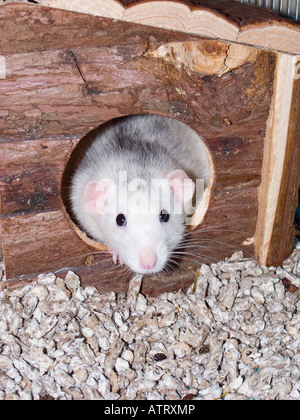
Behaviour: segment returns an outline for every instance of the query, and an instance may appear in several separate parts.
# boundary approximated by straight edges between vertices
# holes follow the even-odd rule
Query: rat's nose
[[[155,268],[157,261],[157,256],[155,251],[151,248],[144,248],[140,254],[140,265],[142,269],[146,270],[150,270]]]

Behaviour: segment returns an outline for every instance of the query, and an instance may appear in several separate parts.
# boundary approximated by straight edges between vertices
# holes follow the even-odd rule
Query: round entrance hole
[[[74,229],[81,239],[96,250],[116,249],[120,262],[120,247],[129,249],[132,245],[139,249],[144,247],[143,255],[138,258],[144,268],[142,273],[150,273],[152,268],[157,266],[157,273],[164,262],[158,263],[156,254],[148,243],[161,242],[160,229],[164,229],[166,248],[179,246],[184,234],[194,229],[202,223],[209,206],[214,177],[213,162],[205,143],[197,133],[185,124],[174,119],[150,114],[122,117],[110,121],[100,126],[83,137],[73,151],[66,166],[62,181],[62,196],[67,214]],[[124,257],[124,262],[134,271],[141,272],[134,263],[128,263]],[[159,197],[156,181],[168,181],[168,189],[159,183]],[[173,202],[169,205],[166,201],[169,192],[172,198]],[[138,213],[132,215],[133,202]],[[146,238],[146,246],[140,238]],[[162,254],[169,252],[169,248],[165,253],[162,245]],[[142,217],[141,214],[147,214],[147,219]],[[114,210],[110,207],[113,200]],[[179,215],[179,208],[184,215]],[[157,217],[152,216],[157,211]],[[172,227],[165,226],[173,223]],[[119,241],[119,234],[123,239]],[[128,240],[124,239],[129,234]]]

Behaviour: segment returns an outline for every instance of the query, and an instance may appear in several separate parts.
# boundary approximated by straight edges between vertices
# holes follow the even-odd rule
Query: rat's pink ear
[[[185,171],[181,170],[175,170],[168,174],[166,178],[169,180],[171,190],[173,193],[177,201],[183,205],[187,203],[192,200],[195,189],[195,185],[193,181],[188,176]]]
[[[105,211],[105,203],[108,197],[108,193],[110,188],[110,184],[105,181],[92,181],[87,184],[84,188],[82,194],[82,200],[83,206],[86,212],[90,214],[95,216],[103,214]]]

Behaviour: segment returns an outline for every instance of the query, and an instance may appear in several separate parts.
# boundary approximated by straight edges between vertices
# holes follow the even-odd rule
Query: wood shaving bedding
[[[244,258],[240,251],[228,259],[215,264],[201,266],[197,274],[197,279],[185,294],[181,291],[165,293],[155,298],[145,297],[139,292],[142,278],[136,275],[131,282],[128,294],[100,293],[93,287],[81,288],[79,276],[70,271],[64,280],[53,274],[40,275],[36,282],[17,290],[6,290],[4,268],[0,267],[0,353],[0,400],[58,399],[63,400],[117,399],[126,400],[144,399],[175,400],[185,399],[204,400],[220,399],[231,400],[300,400],[300,328],[299,305],[300,255],[299,249],[279,268],[259,266],[256,261]]]

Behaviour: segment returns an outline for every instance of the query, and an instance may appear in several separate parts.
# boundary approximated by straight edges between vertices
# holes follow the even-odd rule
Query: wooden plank
[[[261,263],[265,264],[269,261],[273,260],[278,262],[279,260],[270,255],[271,249],[275,250],[273,246],[281,248],[282,240],[277,234],[277,240],[271,245],[277,208],[279,199],[284,201],[286,193],[282,188],[282,178],[285,171],[291,171],[291,166],[285,166],[289,163],[290,157],[286,156],[288,144],[288,137],[294,84],[297,60],[296,57],[284,54],[279,54],[276,70],[273,102],[269,119],[264,152],[264,158],[261,189],[260,190],[258,222],[255,237],[255,241],[256,251]],[[286,257],[291,250],[293,243],[289,235],[289,243],[287,247],[283,246],[282,250]],[[296,153],[296,160],[298,155],[298,150],[296,146],[296,141],[293,137],[291,140],[295,146],[295,150],[291,149],[289,153]],[[292,188],[294,190],[296,186],[295,181],[291,186],[285,185],[284,189]],[[289,220],[294,210],[291,207]],[[297,161],[293,163],[298,167]],[[287,229],[291,228],[288,223]]]
[[[93,13],[91,15],[56,9],[54,3],[47,7],[42,7],[38,5],[14,3],[0,5],[0,50],[2,56],[32,52],[42,53],[48,50],[56,50],[71,49],[75,47],[104,46],[108,48],[112,47],[111,39],[118,39],[118,45],[129,44],[133,46],[141,42],[140,33],[152,36],[153,28],[129,22],[124,26],[124,21],[118,21],[114,16],[111,20],[104,15],[100,17]],[[183,41],[189,38],[193,38],[193,34],[162,30],[155,28],[155,39],[159,42]],[[91,6],[90,2],[81,3],[80,6]],[[47,26],[47,34],[43,33]],[[34,24],[35,31],[31,31]]]
[[[163,1],[145,0],[138,1],[134,0],[102,0],[92,1],[88,3],[75,0],[40,0],[43,5],[121,20],[162,28],[233,41],[289,53],[300,54],[300,25],[293,21],[289,20],[269,11],[241,4],[237,2],[229,1],[225,2],[221,1],[204,0],[200,2],[189,0],[167,0]]]
[[[300,58],[294,62],[296,63],[294,70],[292,104],[290,114],[289,127],[287,135],[285,159],[278,198],[278,202],[274,219],[274,224],[267,259],[267,264],[272,265],[278,265],[289,256],[293,249],[296,232],[294,221],[295,214],[298,203],[298,191],[300,187],[300,93],[300,79],[297,71],[299,68]]]

